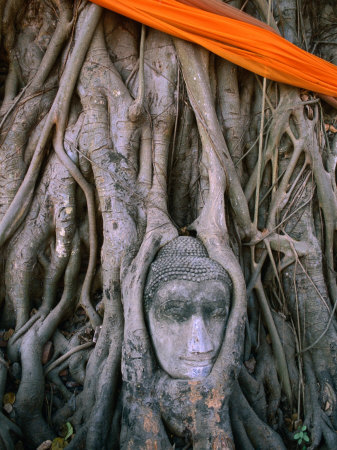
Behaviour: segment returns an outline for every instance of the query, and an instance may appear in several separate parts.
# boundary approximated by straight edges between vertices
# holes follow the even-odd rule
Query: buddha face
[[[230,290],[225,282],[218,280],[207,280],[200,282],[184,280],[172,280],[164,283],[159,287],[153,298],[148,314],[149,329],[156,355],[160,365],[172,378],[183,379],[200,379],[209,375],[219,352],[223,340],[230,304]]]

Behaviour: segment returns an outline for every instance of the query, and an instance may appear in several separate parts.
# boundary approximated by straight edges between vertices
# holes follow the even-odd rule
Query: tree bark
[[[178,40],[84,1],[0,0],[0,43],[1,47],[0,96],[0,394],[4,407],[0,413],[0,447],[6,449],[44,447],[78,449],[230,449],[337,448],[337,303],[336,260],[337,190],[336,181],[337,141],[335,111],[313,93],[264,80],[190,43]],[[150,266],[161,248],[181,235],[200,239],[210,258],[224,268],[230,276],[232,289],[230,312],[220,349],[210,374],[200,380],[173,379],[158,363],[144,313],[144,291]],[[226,2],[266,22],[271,7],[270,24],[290,41],[335,63],[337,57],[334,25],[337,15],[335,0],[276,1]]]

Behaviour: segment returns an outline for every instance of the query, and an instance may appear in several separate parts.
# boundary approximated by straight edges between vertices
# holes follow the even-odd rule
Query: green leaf
[[[308,436],[308,435],[305,434],[303,437],[303,440],[307,442],[311,441],[310,440]]]
[[[299,434],[299,437],[302,438],[303,438],[304,434],[302,430]]]
[[[298,442],[299,446],[302,442],[302,439],[301,438]]]
[[[294,436],[294,439],[297,440],[300,438],[299,432],[298,434],[297,432]]]
[[[306,431],[307,427],[304,425],[301,429],[302,431]]]
[[[73,432],[73,428],[70,422],[66,422],[67,432],[67,433],[64,439],[65,441],[69,439],[72,436]]]

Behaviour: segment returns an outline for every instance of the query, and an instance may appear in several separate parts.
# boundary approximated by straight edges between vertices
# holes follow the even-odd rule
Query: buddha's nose
[[[199,317],[192,316],[191,321],[192,319],[191,330],[191,335],[188,344],[188,350],[192,353],[205,353],[213,351],[213,345],[211,339],[209,335],[203,319]]]

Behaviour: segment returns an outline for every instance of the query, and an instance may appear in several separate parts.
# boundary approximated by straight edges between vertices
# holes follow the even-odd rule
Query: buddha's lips
[[[212,365],[214,360],[214,357],[210,357],[209,355],[203,355],[201,354],[200,356],[191,358],[187,357],[180,357],[179,359],[186,363],[188,365],[200,367],[205,367],[209,365]]]

